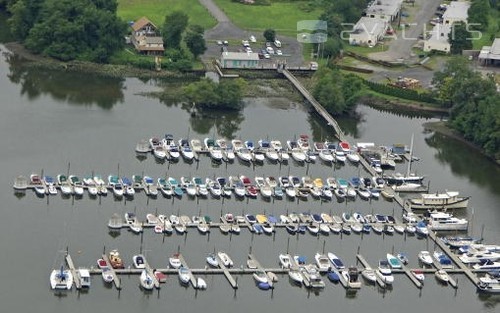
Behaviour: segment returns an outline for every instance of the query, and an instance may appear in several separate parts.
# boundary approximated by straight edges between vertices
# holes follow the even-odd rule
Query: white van
[[[317,70],[318,68],[318,63],[316,62],[310,62],[310,69],[313,70]]]
[[[277,39],[274,40],[274,44],[277,48],[281,48],[281,44],[282,45],[280,41]]]

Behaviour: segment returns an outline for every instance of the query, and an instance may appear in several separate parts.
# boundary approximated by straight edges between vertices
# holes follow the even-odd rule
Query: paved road
[[[373,53],[368,56],[374,59],[389,61],[395,61],[399,59],[408,60],[412,58],[411,53],[412,48],[418,41],[418,36],[424,31],[428,21],[433,18],[437,8],[442,1],[443,0],[415,0],[415,7],[413,7],[409,4],[405,4],[406,8],[403,9],[404,12],[410,12],[410,18],[411,22],[416,24],[409,27],[405,27],[405,30],[399,30],[396,35],[397,39],[390,41],[388,51]],[[429,31],[432,29],[426,29]]]
[[[211,0],[198,0],[204,6],[219,23],[213,28],[205,31],[204,37],[207,42],[207,49],[202,58],[203,60],[208,61],[220,57],[221,47],[215,44],[215,40],[235,40],[239,42],[243,39],[248,39],[250,35],[254,35],[258,41],[264,41],[263,35],[241,29],[232,23],[225,13]],[[283,53],[287,56],[273,57],[262,62],[269,63],[278,58],[282,59],[286,58],[287,63],[291,66],[301,66],[304,62],[302,55],[302,45],[295,38],[280,36],[279,38],[283,45]],[[243,48],[241,45],[227,47],[229,51],[238,51]],[[262,47],[255,46],[258,44],[253,44],[252,49],[257,53]]]

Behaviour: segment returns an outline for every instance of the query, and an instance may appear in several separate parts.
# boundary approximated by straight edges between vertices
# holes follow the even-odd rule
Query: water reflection
[[[10,72],[7,76],[11,82],[21,85],[21,96],[26,96],[28,99],[33,100],[43,95],[50,95],[54,100],[72,105],[85,105],[90,106],[94,104],[103,109],[110,110],[116,103],[123,103],[124,99],[123,91],[124,85],[124,79],[119,78],[101,77],[88,74],[84,76],[80,73],[55,70],[43,70],[23,65],[24,60],[14,55],[9,55],[6,59],[9,65]]]
[[[442,164],[448,164],[453,172],[458,175],[467,178],[479,186],[484,187],[488,187],[492,193],[498,193],[498,187],[500,183],[500,169],[491,162],[479,162],[477,161],[484,158],[478,151],[464,144],[457,144],[457,140],[437,133],[434,133],[425,139],[425,142],[436,151],[435,158]]]
[[[192,130],[199,134],[209,134],[217,138],[235,139],[235,134],[240,130],[240,126],[244,119],[242,111],[226,111],[222,110],[214,111],[210,111],[198,110],[197,113],[192,115],[189,120]]]

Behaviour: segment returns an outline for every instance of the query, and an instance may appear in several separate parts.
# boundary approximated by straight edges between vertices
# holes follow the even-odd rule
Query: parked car
[[[267,47],[266,49],[267,53],[272,54],[274,54],[274,49],[271,47]]]
[[[222,46],[223,44],[224,43],[220,40],[219,39],[216,43],[218,44],[216,45]]]
[[[281,41],[280,41],[277,39],[274,40],[274,44],[277,48],[281,48]]]
[[[266,42],[265,45],[267,47],[271,47],[271,42]]]
[[[229,44],[227,40],[224,40],[223,43],[224,46],[228,46]]]
[[[249,47],[250,45],[248,41],[249,40],[242,40],[242,45],[245,47]]]
[[[282,55],[282,51],[278,49],[277,51],[276,49],[276,54],[280,56]]]
[[[252,35],[249,37],[250,42],[255,43],[256,43],[256,37]]]

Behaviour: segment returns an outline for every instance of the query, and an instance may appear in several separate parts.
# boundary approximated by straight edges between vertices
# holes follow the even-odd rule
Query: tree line
[[[0,7],[6,8],[10,15],[8,22],[12,35],[32,52],[64,61],[76,60],[82,60],[100,63],[108,63],[112,55],[124,49],[126,35],[130,30],[127,24],[117,16],[117,10],[118,4],[116,0],[0,0]],[[191,57],[196,58],[206,50],[205,41],[203,37],[204,28],[197,25],[188,25],[188,16],[182,12],[175,12],[165,17],[165,21],[161,28],[164,41],[168,47],[167,56],[174,59],[180,59],[181,68],[186,69],[186,59],[191,69]],[[181,44],[183,38],[188,51],[186,52]]]

